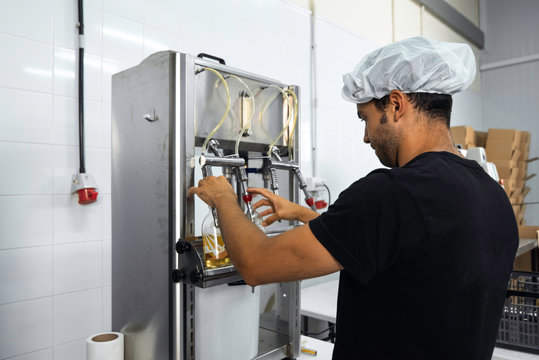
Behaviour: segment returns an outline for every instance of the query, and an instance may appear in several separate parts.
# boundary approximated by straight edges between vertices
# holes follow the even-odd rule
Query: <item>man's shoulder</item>
[[[372,171],[364,177],[351,184],[345,191],[345,193],[360,195],[363,197],[376,197],[387,192],[389,189],[401,187],[400,182],[398,179],[398,175],[394,173],[393,169],[385,169],[377,169]]]

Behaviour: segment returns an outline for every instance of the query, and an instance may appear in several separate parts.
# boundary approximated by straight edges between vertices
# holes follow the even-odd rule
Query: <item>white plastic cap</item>
[[[342,96],[345,100],[355,103],[364,103],[387,96],[392,90],[399,90],[405,93],[435,93],[451,95],[467,88],[474,80],[476,73],[476,64],[474,55],[469,45],[462,43],[450,43],[431,40],[424,37],[415,37],[393,43],[376,50],[365,56],[351,73],[343,75],[344,85],[342,89]]]

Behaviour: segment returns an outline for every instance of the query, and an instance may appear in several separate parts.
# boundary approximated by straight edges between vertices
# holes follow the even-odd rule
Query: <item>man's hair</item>
[[[449,128],[450,126],[450,120],[452,105],[452,95],[431,93],[406,93],[405,95],[407,96],[414,108],[421,112],[425,113],[430,120],[441,121]],[[383,112],[388,104],[389,100],[389,94],[379,99],[373,99],[375,106],[379,111]]]

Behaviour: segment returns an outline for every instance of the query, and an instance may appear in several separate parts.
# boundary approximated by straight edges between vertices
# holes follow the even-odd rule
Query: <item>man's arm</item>
[[[247,219],[237,204],[236,195],[230,185],[224,177],[209,177],[201,180],[198,188],[191,188],[189,194],[196,194],[209,205],[217,209],[221,231],[227,249],[233,263],[244,279],[249,285],[254,286],[266,283],[297,280],[320,276],[342,270],[342,267],[315,237],[307,224],[286,232],[272,238],[268,237]]]

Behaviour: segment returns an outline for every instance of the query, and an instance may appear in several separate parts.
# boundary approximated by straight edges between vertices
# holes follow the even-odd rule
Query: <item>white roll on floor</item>
[[[116,332],[109,332],[107,333],[102,333],[93,335],[87,338],[87,360],[124,360],[124,337],[122,333]]]

